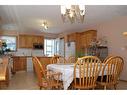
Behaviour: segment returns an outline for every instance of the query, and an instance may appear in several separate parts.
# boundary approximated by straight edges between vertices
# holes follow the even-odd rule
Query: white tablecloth
[[[62,74],[62,79],[61,79],[63,82],[64,89],[66,90],[70,85],[73,80],[73,74],[74,68],[74,64],[69,64],[65,63],[67,64],[62,63],[60,64],[51,64],[47,65],[47,69],[50,70],[54,71],[55,72],[61,72]]]
[[[74,64],[70,63],[71,64],[67,63],[65,64],[63,63],[59,64],[51,64],[47,65],[47,70],[51,70],[55,72],[61,72],[62,74],[62,78],[61,79],[63,82],[64,89],[67,90],[71,83],[72,83],[73,79],[74,75],[73,77],[74,73],[73,75],[74,71]]]

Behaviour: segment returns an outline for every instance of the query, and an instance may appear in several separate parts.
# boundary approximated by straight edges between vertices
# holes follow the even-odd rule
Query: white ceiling
[[[16,6],[12,5],[10,6],[0,6],[1,29],[2,28],[8,30],[16,30],[20,32],[37,32],[35,33],[42,31],[41,25],[42,21],[42,20],[46,20],[48,22],[49,28],[44,32],[51,33],[56,33],[56,34],[64,32],[78,32],[82,31],[91,26],[102,23],[108,20],[110,20],[123,16],[127,16],[127,6],[123,5],[87,5],[86,7],[86,11],[85,20],[83,24],[82,23],[78,23],[72,24],[70,22],[64,23],[62,22],[60,10],[60,6],[58,5],[24,5]]]

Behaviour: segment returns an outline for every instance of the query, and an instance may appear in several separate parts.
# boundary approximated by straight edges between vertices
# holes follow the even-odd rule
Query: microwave
[[[39,43],[34,43],[33,45],[33,49],[44,49],[44,48],[43,44]]]

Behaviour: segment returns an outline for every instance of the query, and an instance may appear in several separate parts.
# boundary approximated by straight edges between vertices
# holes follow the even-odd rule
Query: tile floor
[[[1,89],[6,90],[39,90],[39,87],[37,85],[37,80],[35,74],[34,75],[33,71],[27,71],[29,72],[21,71],[19,72],[18,72],[14,75],[10,75],[10,83],[8,87],[4,87]],[[117,87],[117,90],[127,90],[127,82],[120,81]]]

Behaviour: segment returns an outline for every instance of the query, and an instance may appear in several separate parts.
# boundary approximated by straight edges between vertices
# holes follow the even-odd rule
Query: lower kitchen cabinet
[[[23,56],[13,56],[13,67],[12,68],[14,72],[18,71],[22,71],[22,70],[26,71],[27,69],[27,57]]]

